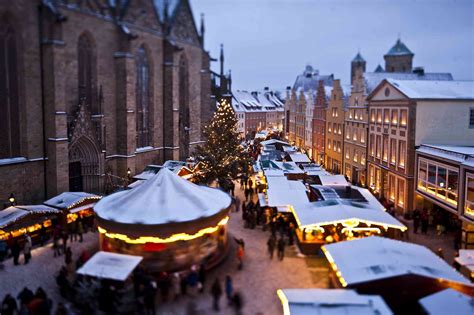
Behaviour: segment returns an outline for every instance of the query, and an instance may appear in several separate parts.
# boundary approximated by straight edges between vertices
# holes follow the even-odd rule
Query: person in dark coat
[[[230,305],[232,304],[233,290],[233,282],[231,277],[229,276],[231,275],[227,275],[225,279],[225,288],[226,296],[228,301],[228,305]]]
[[[267,242],[268,254],[269,252],[270,259],[273,259],[273,256],[276,245],[276,240],[274,236],[275,235],[271,235],[268,241]]]
[[[65,255],[65,261],[66,265],[70,265],[68,264],[72,263],[72,251],[70,247],[67,247],[67,249]]]
[[[285,242],[283,238],[281,237],[278,242],[278,246],[277,244],[278,250],[278,257],[280,261],[282,261],[284,257],[285,246]]]
[[[14,298],[9,294],[7,294],[4,299],[0,310],[0,314],[5,315],[13,315],[17,313],[17,304]]]
[[[205,264],[201,264],[198,271],[198,278],[200,283],[200,287],[199,291],[202,293],[204,291],[204,287],[206,279],[206,271],[204,265]]]
[[[213,299],[213,309],[217,311],[221,310],[220,309],[219,302],[223,292],[222,289],[220,282],[218,278],[216,278],[211,288],[211,292]]]
[[[413,219],[414,233],[417,234],[418,230],[420,225],[421,215],[420,211],[417,209],[416,208],[413,212]]]
[[[241,294],[239,292],[235,292],[232,299],[232,304],[234,308],[235,312],[236,315],[242,315],[243,301]]]
[[[14,265],[19,265],[19,258],[21,250],[21,248],[17,240],[15,239],[11,248],[11,251],[13,258]]]
[[[22,304],[27,305],[30,303],[34,296],[33,292],[28,288],[27,287],[23,287],[25,288],[18,294],[17,298],[20,302]]]
[[[145,288],[144,293],[144,302],[146,313],[148,315],[155,315],[156,313],[155,301],[156,293],[156,284],[153,283],[155,282],[150,281]]]
[[[421,233],[423,234],[427,234],[428,229],[429,217],[427,209],[423,209],[421,215],[420,219],[421,223]]]

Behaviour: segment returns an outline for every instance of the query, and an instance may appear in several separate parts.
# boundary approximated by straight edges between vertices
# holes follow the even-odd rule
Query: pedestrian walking
[[[78,219],[77,226],[77,233],[79,237],[79,242],[83,243],[84,226],[81,218],[79,221]]]
[[[180,293],[180,288],[181,278],[179,273],[178,272],[174,272],[171,277],[171,282],[172,298],[175,300],[179,297]]]
[[[60,243],[60,239],[59,235],[55,235],[53,238],[53,248],[54,252],[53,257],[56,257],[61,255]]]
[[[269,252],[270,259],[273,259],[274,252],[276,244],[276,240],[274,236],[275,235],[271,235],[267,242],[268,254]]]
[[[24,253],[24,264],[28,264],[28,263],[31,258],[32,241],[30,236],[27,234],[25,234],[25,239],[23,251]]]
[[[243,304],[243,300],[241,295],[240,292],[235,292],[232,299],[232,304],[234,308],[235,312],[236,315],[241,315],[242,313]]]
[[[213,298],[213,308],[215,311],[219,311],[220,309],[219,303],[223,292],[222,291],[221,285],[219,280],[220,279],[216,278],[213,284],[211,289],[211,293]]]
[[[205,264],[201,264],[198,272],[199,286],[200,287],[199,290],[201,293],[204,291],[204,287],[206,278],[206,271],[204,265]]]
[[[243,268],[244,250],[244,246],[240,245],[238,247],[237,254],[238,266],[238,270],[242,270]]]
[[[247,186],[244,191],[245,199],[245,201],[248,201],[250,193],[250,190]]]
[[[421,215],[420,219],[421,223],[421,233],[423,234],[427,234],[428,229],[429,217],[427,209],[423,209]]]
[[[149,281],[145,288],[144,292],[144,296],[143,298],[145,307],[146,315],[155,315],[156,313],[155,300],[156,296],[157,286],[155,282],[153,281]]]
[[[414,234],[417,234],[418,230],[420,225],[421,215],[420,211],[417,209],[416,208],[413,212],[413,220]]]
[[[283,238],[284,237],[281,237],[278,242],[278,246],[277,244],[278,250],[278,257],[280,261],[282,261],[284,257],[285,246],[285,242]]]
[[[230,181],[230,187],[231,195],[234,196],[235,196],[235,185],[233,181]]]
[[[72,263],[72,251],[70,247],[67,247],[67,249],[65,255],[65,264],[68,265]]]
[[[77,241],[77,220],[76,220],[69,223],[68,230],[69,230],[70,242]]]
[[[7,294],[3,300],[2,305],[0,311],[1,314],[8,315],[12,315],[16,314],[17,310],[17,304],[15,299],[9,294]]]
[[[233,284],[232,279],[229,274],[228,276],[227,274],[225,281],[225,290],[228,303],[228,305],[230,305],[232,304],[233,292]]]
[[[19,259],[21,248],[17,240],[15,239],[11,248],[11,251],[13,258],[14,265],[19,265]]]

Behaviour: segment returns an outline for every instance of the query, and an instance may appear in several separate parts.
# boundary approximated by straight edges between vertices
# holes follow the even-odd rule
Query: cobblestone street
[[[164,303],[157,301],[157,308],[158,314],[186,314],[186,310],[190,302],[195,302],[199,314],[208,314],[217,313],[212,310],[212,300],[209,290],[216,276],[223,282],[226,275],[230,275],[233,279],[234,289],[242,294],[244,302],[243,314],[265,314],[273,315],[282,313],[281,306],[275,291],[280,288],[304,288],[315,287],[324,288],[328,286],[327,266],[324,258],[299,256],[295,246],[286,248],[286,255],[283,261],[278,261],[275,256],[272,261],[267,255],[266,244],[270,231],[264,232],[259,226],[255,230],[244,228],[240,212],[232,214],[229,222],[230,238],[230,247],[228,256],[219,266],[208,272],[204,292],[194,297],[181,297],[176,301]],[[26,285],[34,291],[38,286],[42,286],[53,300],[55,305],[62,300],[59,294],[55,280],[55,276],[64,263],[64,255],[53,259],[53,251],[49,243],[46,247],[33,249],[33,257],[28,265],[13,266],[12,258],[5,262],[5,269],[1,271],[0,294],[2,298],[7,292],[16,296]],[[93,253],[98,248],[97,233],[86,233],[83,243],[76,242],[72,243],[73,258],[75,261],[84,248]],[[243,270],[237,270],[236,244],[232,237],[244,238],[246,251]],[[221,309],[220,314],[233,314],[232,310],[227,304],[224,296],[221,300]],[[235,190],[239,199],[243,200],[242,192],[237,185]],[[22,257],[19,263],[23,263]]]

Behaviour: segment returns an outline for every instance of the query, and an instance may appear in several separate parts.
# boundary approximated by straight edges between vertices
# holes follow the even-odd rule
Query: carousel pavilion
[[[194,184],[164,168],[142,184],[130,190],[121,191],[105,197],[95,205],[94,209],[99,227],[101,250],[144,257],[142,264],[151,272],[186,270],[195,264],[204,264],[208,267],[216,264],[224,257],[227,247],[227,225],[231,203],[231,199],[229,195],[217,189]]]

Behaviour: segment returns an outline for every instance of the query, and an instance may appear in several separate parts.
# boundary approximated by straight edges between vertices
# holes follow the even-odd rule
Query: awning
[[[143,257],[99,251],[83,265],[77,272],[79,274],[100,278],[121,281],[125,281],[139,263],[142,261]]]
[[[61,213],[61,211],[48,206],[42,205],[22,205],[18,206],[12,206],[0,211],[0,229],[2,229],[17,222],[22,219],[29,216],[33,215],[56,214]]]
[[[295,218],[300,228],[307,228],[313,226],[322,226],[348,222],[358,221],[366,224],[405,230],[406,226],[386,212],[382,210],[372,208],[367,205],[363,205],[359,203],[347,201],[335,200],[321,201],[296,204],[293,210]]]
[[[90,203],[85,205],[69,209],[69,213],[76,213],[83,210],[92,210],[96,203]]]

